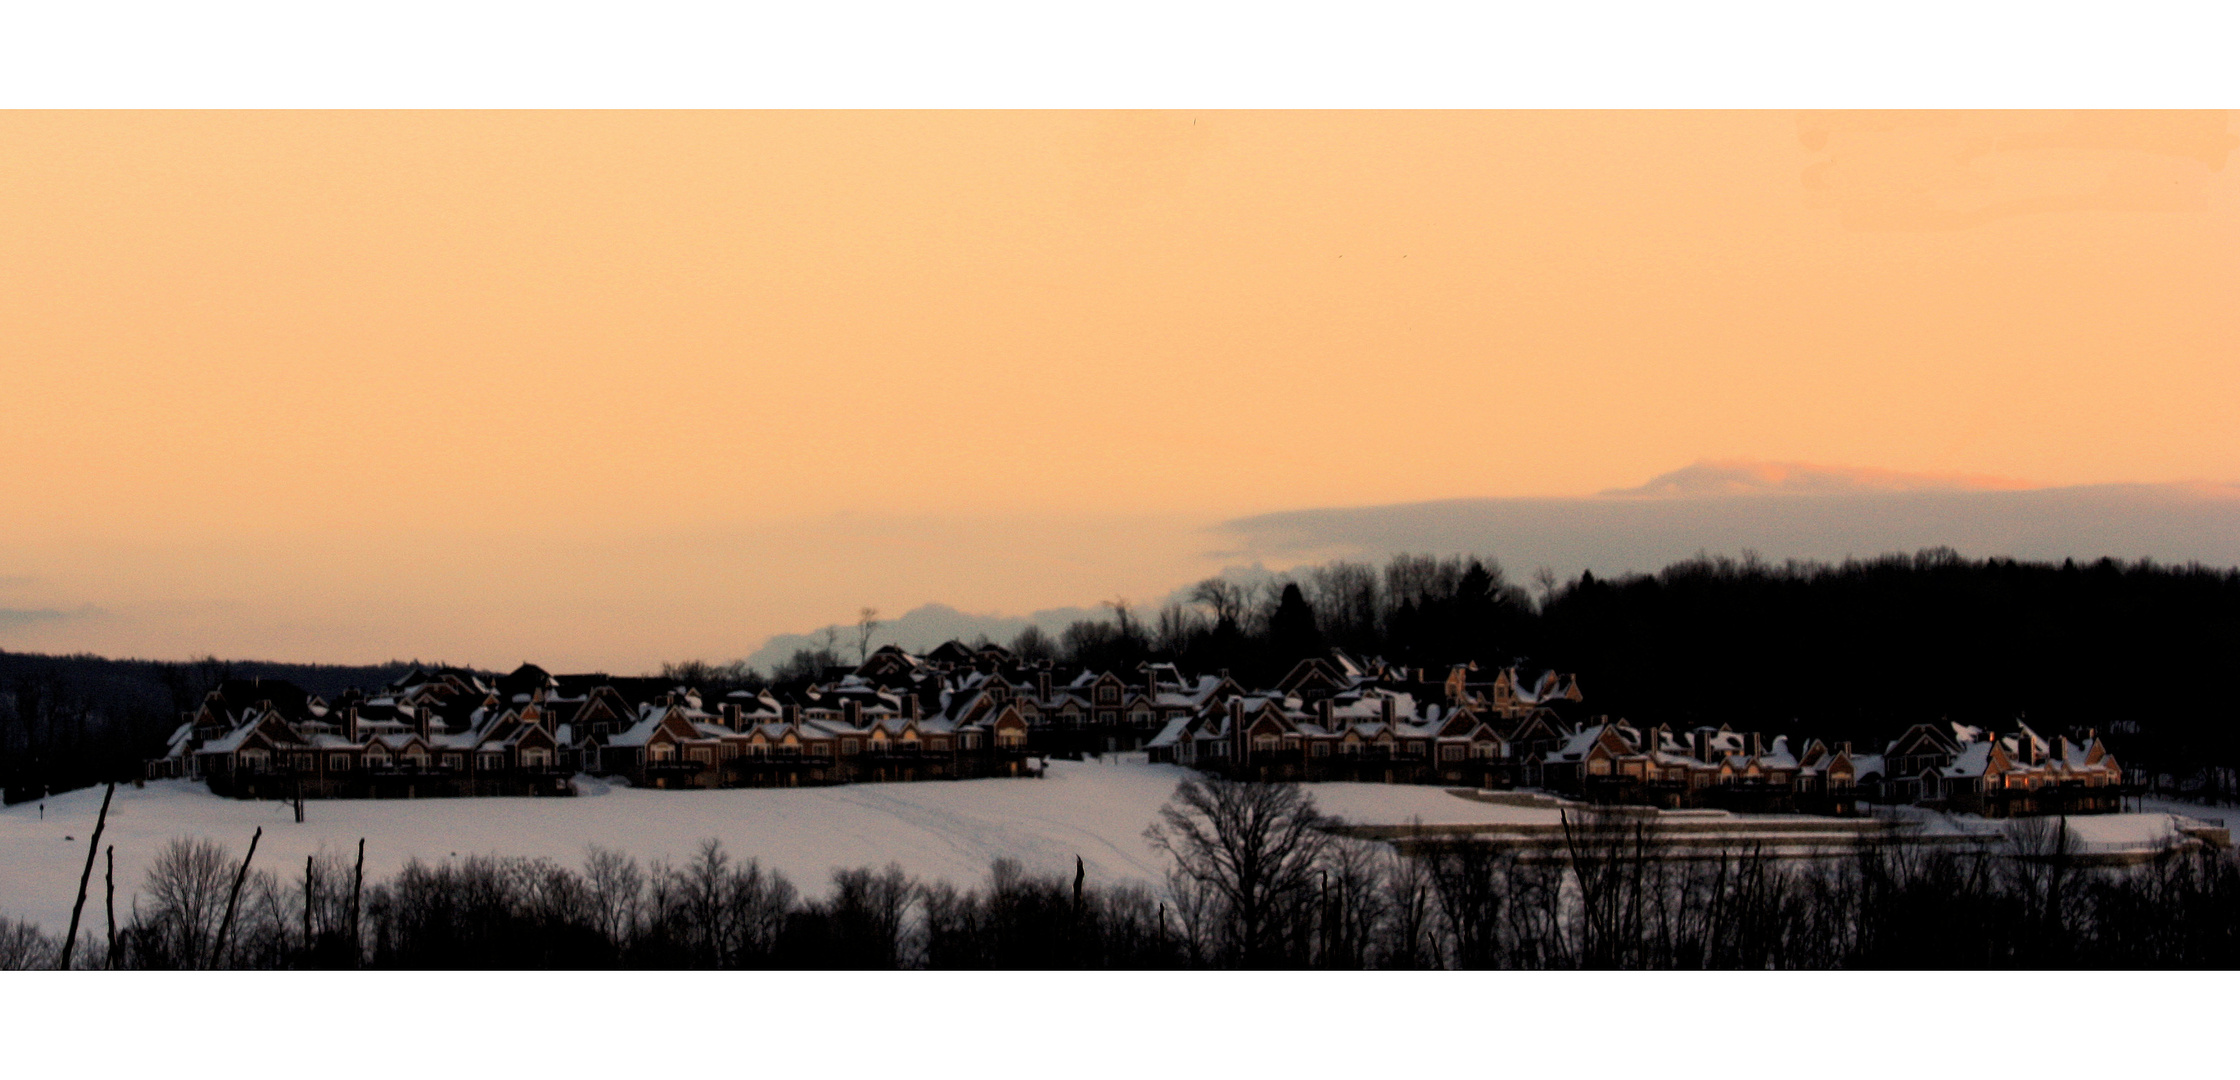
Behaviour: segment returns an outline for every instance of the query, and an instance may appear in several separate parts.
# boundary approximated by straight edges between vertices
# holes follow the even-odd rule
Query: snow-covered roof
[[[643,747],[658,728],[661,720],[661,714],[645,715],[627,731],[609,737],[607,745],[614,747]]]
[[[1941,771],[1945,778],[1982,777],[1988,766],[1992,744],[1987,741],[1972,741],[1963,746],[1952,763]]]
[[[1159,733],[1147,744],[1147,748],[1157,748],[1170,747],[1180,742],[1191,722],[1191,717],[1179,716],[1168,720]]]

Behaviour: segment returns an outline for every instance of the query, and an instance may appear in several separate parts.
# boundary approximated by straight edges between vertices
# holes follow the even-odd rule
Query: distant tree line
[[[205,694],[228,677],[281,678],[330,697],[351,686],[379,686],[401,676],[414,665],[406,662],[359,666],[230,661],[211,657],[183,662],[113,659],[89,655],[53,656],[0,652],[0,788],[9,804],[47,794],[140,775],[143,759],[160,754],[182,713],[197,707]]]
[[[1002,859],[976,887],[916,881],[898,868],[837,870],[822,897],[806,897],[783,877],[708,840],[683,865],[651,864],[594,847],[579,869],[546,860],[481,856],[412,863],[384,882],[364,883],[354,860],[314,856],[301,867],[251,866],[211,839],[172,840],[121,909],[95,901],[72,966],[139,968],[1127,968],[2224,968],[2240,964],[2240,867],[2229,852],[2178,851],[2129,869],[2079,867],[2072,837],[2057,818],[2016,822],[2009,852],[1962,851],[1905,840],[1864,844],[1853,857],[1796,860],[1753,849],[1710,860],[1666,860],[1656,827],[1642,818],[1592,814],[1567,820],[1563,859],[1532,862],[1516,848],[1430,835],[1398,845],[1351,838],[1329,828],[1302,787],[1192,779],[1182,783],[1149,834],[1172,861],[1162,888],[1044,873]],[[54,967],[61,943],[38,927],[0,919],[0,968]]]

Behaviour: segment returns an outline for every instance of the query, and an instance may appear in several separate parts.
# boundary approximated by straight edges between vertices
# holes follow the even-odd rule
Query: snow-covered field
[[[474,853],[542,857],[577,866],[590,844],[620,850],[645,861],[686,859],[703,839],[719,838],[734,855],[779,870],[810,895],[823,893],[832,869],[897,863],[917,877],[978,884],[995,858],[1010,857],[1037,871],[1070,874],[1076,854],[1099,881],[1157,880],[1166,865],[1142,835],[1186,771],[1135,759],[1051,763],[1046,777],[771,790],[653,791],[586,782],[580,798],[310,801],[302,826],[285,803],[220,799],[196,781],[168,781],[118,789],[102,844],[116,846],[119,911],[127,910],[156,851],[173,836],[211,836],[239,854],[259,825],[265,829],[255,864],[283,874],[299,873],[306,854],[351,852],[364,836],[369,880],[386,877],[414,857],[430,861]],[[53,933],[65,928],[102,791],[86,789],[49,798],[42,821],[37,802],[0,809],[0,915],[31,919]],[[1322,811],[1356,824],[1554,824],[1558,810],[1460,799],[1437,787],[1321,782],[1310,787]],[[2145,814],[2070,819],[2090,850],[2120,850],[2156,841],[2170,830],[2169,815],[2199,808],[2155,805]],[[101,867],[97,865],[87,908],[88,926],[101,921]],[[1994,831],[2002,823],[1948,817],[1944,824],[1958,831]]]
[[[309,801],[306,824],[295,824],[288,804],[220,799],[196,781],[168,781],[118,788],[102,843],[116,848],[118,907],[126,911],[155,852],[173,836],[208,836],[242,853],[254,829],[264,827],[255,865],[283,874],[299,873],[307,853],[351,851],[365,837],[368,880],[388,876],[413,857],[429,861],[476,853],[542,857],[578,866],[589,844],[618,849],[644,860],[684,861],[704,838],[718,838],[733,854],[781,871],[808,894],[822,894],[833,869],[898,862],[914,876],[976,885],[996,857],[1013,857],[1034,870],[1070,874],[1077,854],[1096,880],[1157,880],[1166,865],[1142,835],[1185,771],[1136,761],[1056,762],[1043,779],[1001,779],[775,790],[657,791],[589,784],[580,798]],[[53,933],[65,927],[103,791],[87,789],[48,798],[43,822],[35,802],[0,809],[0,915],[31,919]],[[1401,824],[1419,816],[1427,823],[1554,821],[1555,812],[1468,802],[1436,788],[1343,783],[1313,785],[1322,810],[1355,822]],[[85,917],[100,924],[101,869],[97,865]]]

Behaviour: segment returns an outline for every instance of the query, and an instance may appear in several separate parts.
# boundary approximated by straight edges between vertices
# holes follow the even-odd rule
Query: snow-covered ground
[[[813,895],[824,892],[832,869],[897,862],[915,876],[977,885],[997,857],[1015,858],[1034,870],[1070,874],[1076,854],[1097,880],[1157,880],[1166,865],[1142,835],[1185,771],[1138,761],[1052,762],[1045,777],[765,790],[657,791],[588,783],[578,798],[308,801],[306,824],[295,824],[288,804],[220,799],[196,781],[168,781],[118,788],[102,844],[116,846],[119,911],[126,911],[155,852],[173,836],[207,836],[225,843],[238,857],[259,825],[264,827],[255,865],[286,875],[300,872],[306,854],[350,852],[365,837],[368,880],[389,876],[414,856],[429,861],[476,853],[539,857],[579,866],[588,844],[621,850],[644,860],[684,861],[704,838],[719,838],[735,857],[758,859]],[[31,919],[54,933],[65,927],[103,791],[87,789],[48,798],[43,822],[35,802],[0,809],[0,915]],[[1418,816],[1428,823],[1553,821],[1554,812],[1471,802],[1431,788],[1330,782],[1311,789],[1323,810],[1357,823],[1403,824]],[[101,922],[101,868],[97,865],[86,910],[90,926]]]
[[[2157,851],[2170,846],[2186,828],[2205,825],[2224,827],[2230,819],[2216,811],[2191,804],[2145,800],[2139,812],[2071,816],[2065,820],[2072,835],[2073,851],[2086,854],[2116,854]],[[2004,837],[2017,823],[2010,819],[1992,819],[1970,814],[1954,814],[1914,807],[1883,808],[1879,812],[1916,824],[1924,835]]]
[[[307,853],[348,853],[365,837],[368,879],[385,878],[413,857],[431,861],[474,853],[540,857],[578,866],[589,844],[624,851],[644,861],[687,859],[702,839],[719,838],[733,854],[781,871],[808,894],[822,894],[834,868],[899,864],[919,878],[978,884],[996,857],[1016,858],[1034,871],[1069,874],[1077,854],[1095,879],[1155,881],[1166,865],[1142,835],[1186,771],[1129,757],[1101,762],[1051,762],[1046,777],[772,790],[651,791],[586,781],[580,798],[344,800],[307,802],[307,823],[296,825],[288,804],[220,799],[196,781],[169,781],[118,788],[102,844],[116,848],[119,910],[128,910],[153,854],[173,836],[207,836],[240,854],[257,826],[265,829],[255,864],[282,874],[299,873]],[[53,933],[64,929],[102,794],[96,787],[48,798],[44,821],[35,802],[0,809],[0,915],[31,919]],[[1320,782],[1310,788],[1322,810],[1357,825],[1554,824],[1558,810],[1460,799],[1437,787]],[[2174,814],[2202,815],[2200,807],[2151,805],[2148,813],[2070,819],[2089,850],[2123,850],[2163,838]],[[2005,823],[1930,814],[1929,831],[1995,832]],[[87,926],[101,923],[101,866],[97,864],[87,907]]]

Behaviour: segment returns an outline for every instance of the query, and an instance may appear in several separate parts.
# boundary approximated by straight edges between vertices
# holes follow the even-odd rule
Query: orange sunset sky
[[[1002,614],[1166,592],[1230,564],[1282,561],[1221,527],[1271,512],[1481,497],[1596,500],[1696,462],[1798,463],[1967,490],[2240,481],[2240,216],[2229,114],[2206,113],[184,113],[0,113],[0,649],[359,662],[401,657],[636,671],[670,658],[746,656],[770,636],[934,601]]]

